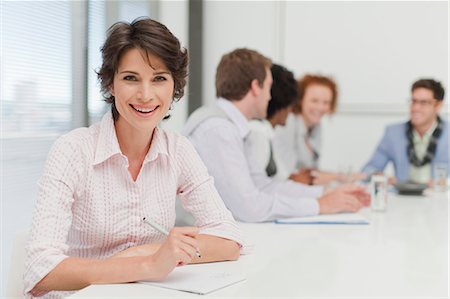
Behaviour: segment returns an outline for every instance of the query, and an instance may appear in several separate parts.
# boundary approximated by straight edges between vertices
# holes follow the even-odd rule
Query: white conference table
[[[69,298],[84,298],[103,297],[107,298],[216,297],[252,298],[305,297],[377,298],[381,297],[428,298],[435,297],[448,298],[448,277],[448,209],[449,193],[425,196],[402,196],[390,194],[387,213],[373,212],[366,208],[360,212],[370,220],[370,225],[286,225],[270,223],[258,224],[242,224],[242,228],[249,243],[254,244],[253,253],[241,257],[240,261],[247,276],[247,280],[203,296],[135,283],[110,285],[92,285],[74,294]]]

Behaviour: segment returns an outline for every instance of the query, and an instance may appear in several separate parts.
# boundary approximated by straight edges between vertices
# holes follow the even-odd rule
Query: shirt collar
[[[217,99],[217,104],[220,108],[224,110],[224,111],[230,119],[237,127],[239,131],[241,137],[244,138],[248,135],[250,131],[249,122],[247,118],[242,113],[231,101],[221,98]]]
[[[168,152],[168,148],[167,139],[163,130],[158,127],[156,127],[153,133],[153,137],[149,151],[146,156],[144,160],[144,164],[147,162],[155,160],[158,158],[159,154],[163,154],[167,156],[169,155]]]
[[[268,136],[272,139],[274,137],[275,131],[274,127],[272,125],[269,120],[264,119],[266,120],[262,120],[261,123],[265,130]]]
[[[117,154],[121,154],[121,151],[118,142],[115,130],[114,123],[111,112],[107,112],[103,117],[100,123],[100,128],[95,153],[93,165],[99,164],[105,161],[111,157]]]
[[[300,114],[293,114],[295,117],[296,121],[300,123],[300,124],[298,127],[301,135],[303,136],[307,136],[308,134],[308,129],[305,123],[303,116]],[[320,124],[316,124],[318,125],[314,125],[311,130],[311,136],[313,136],[316,134],[317,134]]]
[[[436,129],[438,124],[437,121],[435,121],[432,126],[428,129],[422,137],[420,135],[414,128],[413,133],[413,137],[414,141],[418,142],[419,141],[428,141],[431,137],[435,129]]]
[[[307,131],[307,127],[306,126],[303,118],[302,115],[298,114],[291,114],[294,116],[295,122],[297,122],[299,125],[297,127],[298,130],[301,136],[302,136],[306,135]]]
[[[99,164],[105,161],[115,155],[123,155],[120,149],[111,112],[107,112],[103,117],[100,123],[100,127],[93,165]],[[167,144],[164,140],[164,133],[160,128],[156,127],[153,134],[153,138],[151,146],[149,151],[144,159],[144,163],[150,161],[155,160],[159,154],[164,154],[168,155],[168,151]]]

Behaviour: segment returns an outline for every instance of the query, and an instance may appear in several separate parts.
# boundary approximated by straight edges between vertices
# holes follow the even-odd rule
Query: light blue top
[[[406,133],[407,129],[407,122],[387,126],[384,135],[368,163],[363,167],[362,172],[369,174],[383,170],[389,162],[392,162],[395,170],[395,176],[399,182],[409,181],[409,173],[410,165],[407,152],[408,142]],[[448,134],[449,126],[447,121],[443,120],[443,131],[438,141],[435,156],[431,163],[432,175],[433,176],[434,165],[439,164],[443,164],[447,165],[447,169],[450,169],[449,137]]]

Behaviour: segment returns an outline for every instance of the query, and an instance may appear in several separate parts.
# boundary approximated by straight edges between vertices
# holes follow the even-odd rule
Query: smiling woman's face
[[[129,50],[121,57],[117,71],[114,76],[113,86],[111,88],[111,93],[115,99],[115,104],[120,116],[117,122],[123,127],[134,130],[152,131],[167,114],[173,98],[174,86],[174,81],[170,71],[167,68],[162,60],[156,56],[149,54],[148,60],[144,58],[145,52],[135,48]]]
[[[331,112],[331,108],[333,95],[332,90],[328,87],[324,85],[312,84],[307,87],[301,103],[302,107],[302,115],[306,125],[310,126],[317,125],[320,121],[323,116]]]

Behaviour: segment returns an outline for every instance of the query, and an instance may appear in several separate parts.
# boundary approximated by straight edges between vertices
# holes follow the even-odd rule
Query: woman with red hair
[[[293,111],[289,116],[286,122],[286,126],[277,128],[275,133],[274,142],[274,150],[281,159],[282,166],[291,173],[297,173],[290,178],[303,183],[314,184],[325,184],[334,180],[343,180],[342,176],[335,173],[317,171],[319,159],[321,154],[321,119],[326,115],[333,114],[336,110],[338,93],[336,84],[332,78],[325,76],[307,74],[298,80],[298,87],[299,95],[297,103],[293,106]]]

